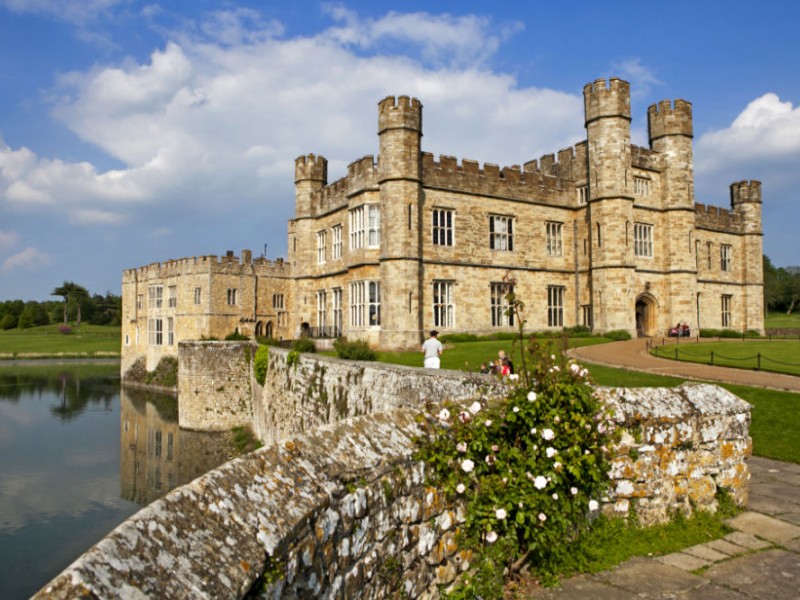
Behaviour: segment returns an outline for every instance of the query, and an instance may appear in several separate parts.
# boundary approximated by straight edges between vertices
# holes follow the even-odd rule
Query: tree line
[[[61,298],[48,301],[32,301],[14,300],[0,301],[0,329],[7,330],[16,328],[23,329],[55,323],[74,323],[77,327],[83,322],[95,325],[121,325],[121,296],[108,292],[104,295],[92,294],[84,287],[70,281],[64,281],[62,285],[55,287],[51,295]]]
[[[763,259],[764,273],[764,302],[768,310],[785,312],[789,316],[800,307],[800,267],[775,267],[766,255]]]

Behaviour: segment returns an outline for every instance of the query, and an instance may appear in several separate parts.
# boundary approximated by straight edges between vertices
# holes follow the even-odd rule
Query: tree
[[[66,325],[67,321],[67,307],[69,299],[75,299],[78,308],[77,313],[77,325],[80,325],[81,319],[81,301],[89,296],[88,291],[83,287],[71,281],[64,281],[62,285],[54,289],[51,295],[58,296],[62,296],[64,300],[63,321]]]
[[[40,303],[33,301],[26,303],[26,304],[19,318],[18,327],[21,329],[29,328],[34,326],[45,325],[49,323],[49,317],[45,309]]]

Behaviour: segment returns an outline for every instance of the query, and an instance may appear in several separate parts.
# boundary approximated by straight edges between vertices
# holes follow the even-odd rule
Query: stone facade
[[[343,177],[329,184],[326,158],[309,153],[295,161],[295,215],[288,225],[288,262],[259,269],[247,254],[228,280],[203,278],[211,294],[223,293],[239,281],[259,291],[249,303],[226,312],[224,301],[175,321],[176,339],[196,339],[210,331],[255,333],[268,327],[275,337],[345,336],[364,339],[381,348],[417,347],[427,331],[487,333],[514,329],[503,313],[502,277],[510,272],[525,303],[527,327],[538,331],[585,324],[598,332],[623,329],[635,335],[662,335],[678,322],[697,328],[763,329],[761,185],[757,180],[732,183],[730,210],[695,203],[692,149],[692,105],[684,100],[663,101],[648,108],[649,148],[631,145],[630,84],[619,79],[597,80],[584,87],[586,140],[553,154],[508,167],[445,156],[437,158],[422,151],[422,105],[416,98],[388,97],[378,104],[379,154],[354,160]],[[178,285],[181,308],[200,284],[179,282],[199,268],[189,259],[124,272],[123,284],[124,337],[123,366],[145,352],[150,366],[161,353],[175,353],[175,345],[153,348],[144,333],[153,308],[131,309],[151,285]],[[268,300],[274,289],[284,294],[286,313],[280,323]]]
[[[123,523],[47,585],[35,598],[115,597],[241,598],[265,569],[271,575],[266,597],[403,597],[438,598],[438,585],[450,583],[469,566],[470,555],[459,551],[455,542],[463,511],[425,483],[425,467],[413,460],[419,408],[403,408],[349,419],[301,433],[234,460],[169,493]],[[749,472],[744,460],[749,453],[749,406],[719,387],[704,385],[684,385],[676,389],[602,390],[627,432],[609,475],[614,485],[603,509],[619,513],[632,509],[643,523],[666,519],[674,510],[715,509],[717,489],[726,488],[737,503],[746,503]],[[288,385],[307,386],[310,380],[290,369],[284,372]]]
[[[222,339],[235,331],[250,336],[259,335],[278,338],[291,338],[287,324],[293,289],[290,267],[280,259],[273,262],[260,258],[253,259],[251,251],[243,251],[241,259],[229,252],[225,257],[207,256],[167,261],[124,271],[122,283],[122,302],[123,306],[121,368],[123,376],[137,359],[145,358],[147,370],[153,370],[163,356],[177,356],[178,344],[183,341],[206,339]]]

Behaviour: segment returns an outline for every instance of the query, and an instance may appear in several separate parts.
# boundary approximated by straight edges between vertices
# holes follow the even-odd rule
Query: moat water
[[[175,487],[188,482],[228,459],[226,436],[180,430],[177,423],[177,400],[172,396],[120,387],[118,364],[63,364],[11,365],[0,363],[0,599],[28,598],[130,515]]]

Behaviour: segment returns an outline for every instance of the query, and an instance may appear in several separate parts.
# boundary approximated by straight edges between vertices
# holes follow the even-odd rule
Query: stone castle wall
[[[126,521],[53,580],[35,597],[52,599],[81,597],[112,598],[135,592],[149,596],[208,598],[241,598],[265,569],[273,582],[265,590],[270,597],[360,596],[436,598],[440,584],[447,584],[469,567],[469,555],[459,552],[455,542],[464,512],[426,484],[424,467],[412,459],[419,430],[416,419],[420,406],[364,415],[297,434],[228,463],[169,493]],[[606,512],[625,513],[632,509],[643,523],[665,520],[673,511],[714,510],[717,490],[724,487],[740,505],[747,502],[749,406],[718,386],[685,385],[672,389],[605,389],[600,392],[614,408],[626,432],[611,469],[612,491],[602,504]],[[314,389],[313,367],[272,372],[298,393]],[[372,364],[361,368],[376,371],[387,367]],[[436,376],[426,380],[430,387],[439,387]],[[449,374],[440,371],[445,383],[449,385]]]
[[[254,391],[253,362],[258,345],[253,342],[181,342],[179,346],[178,367],[179,426],[184,429],[207,431],[229,431],[232,427],[249,426],[252,421]]]

